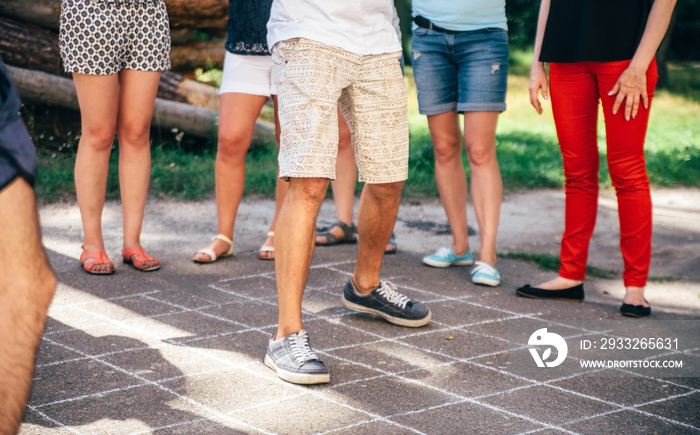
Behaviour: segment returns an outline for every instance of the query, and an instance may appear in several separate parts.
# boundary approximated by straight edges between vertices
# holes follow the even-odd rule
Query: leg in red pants
[[[550,88],[554,117],[563,158],[566,183],[565,187],[566,199],[565,228],[561,248],[561,266],[558,278],[538,286],[545,289],[562,289],[580,284],[584,280],[590,239],[596,222],[598,195],[598,175],[599,160],[597,144],[597,125],[598,101],[602,100],[606,129],[608,167],[618,198],[621,238],[620,244],[625,266],[623,278],[627,291],[625,303],[647,306],[642,295],[648,273],[651,250],[651,204],[648,179],[646,173],[643,147],[648,121],[649,109],[640,108],[636,118],[626,121],[622,111],[612,115],[612,107],[615,97],[607,95],[630,61],[616,62],[582,62],[567,64],[550,64]],[[647,92],[651,98],[656,82],[656,65],[653,61],[647,73]]]

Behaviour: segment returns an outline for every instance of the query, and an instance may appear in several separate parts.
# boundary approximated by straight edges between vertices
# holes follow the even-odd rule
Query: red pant
[[[566,197],[565,230],[562,240],[560,277],[584,281],[590,240],[597,217],[599,154],[597,144],[598,101],[602,101],[606,132],[608,170],[617,194],[621,236],[620,245],[624,261],[624,286],[642,287],[646,285],[651,255],[652,211],[649,183],[645,167],[644,144],[650,109],[645,109],[641,103],[636,118],[626,121],[624,117],[624,102],[616,115],[611,114],[615,96],[607,95],[628,65],[630,61],[603,62],[550,63],[550,88],[554,118],[563,159]],[[656,64],[654,60],[647,71],[647,91],[650,103],[657,80]]]

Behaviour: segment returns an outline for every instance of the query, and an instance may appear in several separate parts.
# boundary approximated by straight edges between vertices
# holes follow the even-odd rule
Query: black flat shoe
[[[583,284],[560,290],[549,290],[533,287],[528,284],[516,290],[516,294],[523,297],[543,299],[550,299],[567,301],[572,302],[583,302],[584,298],[584,293]]]
[[[651,307],[646,307],[642,305],[634,305],[623,303],[620,309],[622,315],[629,317],[636,317],[636,318],[649,316],[651,313]]]

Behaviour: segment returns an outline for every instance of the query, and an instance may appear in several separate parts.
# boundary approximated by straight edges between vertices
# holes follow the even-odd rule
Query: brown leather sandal
[[[343,243],[357,243],[357,229],[354,224],[348,225],[340,221],[339,221],[334,224],[317,232],[316,239],[316,245],[323,246],[330,246]],[[336,227],[340,228],[344,236],[338,237],[330,231]],[[318,237],[325,237],[325,242],[319,242]]]

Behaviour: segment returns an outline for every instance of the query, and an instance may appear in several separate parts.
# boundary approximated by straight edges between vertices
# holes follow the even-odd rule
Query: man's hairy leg
[[[25,409],[31,386],[36,351],[45,325],[47,311],[56,288],[56,281],[42,244],[34,193],[30,185],[18,177],[0,192],[0,278],[0,380],[0,435],[13,434],[17,432]]]

